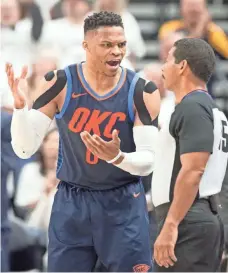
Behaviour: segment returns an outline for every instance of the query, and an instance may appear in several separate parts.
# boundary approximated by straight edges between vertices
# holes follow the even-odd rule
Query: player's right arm
[[[17,156],[23,159],[31,157],[39,148],[58,109],[58,95],[66,86],[66,77],[64,77],[64,73],[61,75],[56,72],[49,72],[40,82],[38,90],[34,97],[35,97],[34,103],[31,110],[28,109],[25,93],[27,86],[26,77],[27,73],[27,69],[25,66],[22,70],[21,76],[19,78],[15,78],[13,68],[11,64],[6,64],[6,71],[9,85],[11,89],[14,100],[14,109],[11,126],[12,147]]]

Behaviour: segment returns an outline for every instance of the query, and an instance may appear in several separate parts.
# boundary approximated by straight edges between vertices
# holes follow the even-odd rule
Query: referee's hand
[[[174,250],[178,236],[178,226],[173,226],[171,227],[165,224],[164,225],[154,245],[154,259],[159,266],[163,266],[167,268],[174,265],[174,262],[177,262],[177,259],[175,255]]]

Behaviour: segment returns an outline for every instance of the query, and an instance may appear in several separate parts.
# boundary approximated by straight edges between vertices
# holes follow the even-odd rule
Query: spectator
[[[174,20],[164,23],[161,27],[159,31],[159,38],[161,42],[165,36],[171,32],[180,32],[188,36],[192,37],[201,38],[208,42],[214,50],[218,60],[228,60],[228,38],[225,32],[217,25],[213,22],[208,12],[206,0],[180,0],[180,9],[182,18],[179,20]],[[208,92],[215,98],[217,104],[220,108],[226,115],[228,114],[227,99],[227,76],[223,72],[218,69],[219,63],[217,63],[217,68],[211,78],[207,85]]]
[[[27,94],[29,98],[31,105],[34,100],[34,95],[35,93],[39,87],[39,82],[41,79],[47,72],[52,71],[58,69],[59,65],[59,51],[55,48],[50,48],[48,49],[40,49],[32,65],[32,71],[31,75],[28,79],[28,86],[31,93]]]
[[[38,162],[34,162],[26,165],[23,169],[20,177],[19,184],[19,189],[18,194],[16,200],[16,205],[18,206],[26,212],[27,212],[26,218],[26,222],[29,227],[44,232],[47,245],[47,234],[48,228],[51,212],[51,210],[58,181],[56,178],[56,166],[58,151],[58,145],[59,137],[58,132],[56,128],[51,129],[45,138],[40,150],[38,157]],[[43,258],[43,264],[46,269],[47,263],[47,252]]]
[[[45,48],[49,48],[58,47],[60,54],[60,61],[59,65],[61,68],[64,67],[70,63],[77,63],[85,60],[84,59],[85,53],[82,47],[82,43],[84,38],[83,27],[84,19],[89,10],[88,4],[86,0],[64,0],[61,2],[62,6],[63,18],[50,21],[45,24],[42,36],[42,46]]]
[[[36,162],[32,162],[25,165],[21,172],[18,183],[19,185],[15,202],[16,206],[20,208],[26,212],[27,212],[27,218],[29,217],[30,213],[34,210],[41,199],[44,191],[46,188],[45,182],[47,175],[49,171],[56,170],[56,165],[58,153],[58,144],[59,138],[58,134],[57,129],[51,129],[45,138],[40,150],[39,154],[37,156],[38,160]]]
[[[1,111],[1,271],[6,272],[9,270],[9,246],[10,230],[10,226],[8,217],[8,213],[10,206],[10,197],[8,194],[7,185],[9,174],[12,172],[14,181],[14,188],[16,188],[17,180],[20,170],[24,163],[21,159],[17,157],[13,151],[11,144],[11,139],[10,128],[12,116],[12,108],[11,111],[2,108]]]
[[[59,4],[58,0],[36,0],[35,2],[39,5],[41,12],[42,16],[46,22],[46,20],[48,20],[52,19],[51,12],[52,9],[58,2]],[[26,0],[20,0],[23,1],[28,1]]]
[[[57,179],[55,170],[49,170],[45,178],[44,189],[42,194],[37,203],[35,208],[28,219],[27,223],[30,227],[39,229],[45,232],[46,238],[46,243],[47,245],[48,237],[48,229],[51,213],[51,211],[54,199],[54,196],[56,192],[56,188],[59,181]],[[43,264],[44,268],[47,268],[47,252],[46,252],[43,258]]]
[[[228,59],[228,40],[227,36],[223,30],[217,25],[212,21],[207,8],[206,0],[180,0],[180,7],[181,11],[182,19],[178,20],[175,20],[164,23],[161,27],[159,31],[159,39],[161,40],[169,33],[175,31],[182,32],[186,35],[192,37],[205,39],[212,47],[219,56],[224,59]]]
[[[0,71],[2,76],[1,78],[0,89],[1,97],[10,104],[12,104],[12,98],[11,93],[9,89],[6,76],[4,72],[5,70],[5,63],[8,62],[12,63],[14,66],[16,74],[20,72],[22,66],[26,64],[30,68],[36,44],[34,43],[38,37],[37,28],[37,20],[33,21],[31,18],[27,18],[27,13],[23,12],[22,6],[18,0],[3,0],[0,2],[1,12],[1,48]]]
[[[48,170],[44,180],[44,189],[41,196],[38,201],[35,208],[31,214],[28,219],[28,224],[29,226],[41,229],[45,231],[47,236],[47,234],[52,206],[56,189],[58,182],[56,175],[55,170]]]
[[[30,25],[31,35],[32,40],[36,43],[39,39],[41,35],[43,24],[43,19],[39,5],[33,0],[19,0],[21,12],[21,20],[23,20],[24,26],[26,28],[28,27],[28,23]]]

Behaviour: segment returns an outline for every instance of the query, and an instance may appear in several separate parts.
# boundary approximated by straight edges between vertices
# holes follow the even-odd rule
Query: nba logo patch
[[[133,268],[134,272],[148,272],[148,271],[150,268],[151,267],[145,264],[137,264],[139,265],[135,265]]]

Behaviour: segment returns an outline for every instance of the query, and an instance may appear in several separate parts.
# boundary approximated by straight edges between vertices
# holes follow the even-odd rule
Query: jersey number
[[[227,153],[228,151],[228,126],[226,121],[222,120],[222,138],[219,145],[219,150],[221,150],[225,153]]]
[[[91,153],[91,151],[87,149],[86,152],[86,162],[89,164],[94,165],[98,163],[99,158]]]

